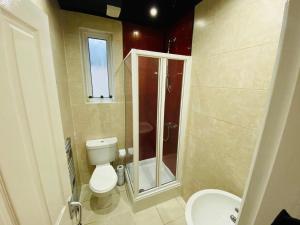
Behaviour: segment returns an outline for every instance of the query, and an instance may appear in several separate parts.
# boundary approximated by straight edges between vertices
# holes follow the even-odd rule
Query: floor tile
[[[151,207],[151,208],[146,209],[138,212],[134,214],[134,220],[136,225],[163,225],[163,223],[157,210],[155,207]]]
[[[89,201],[82,202],[83,210],[82,208],[83,215],[83,219],[82,219],[84,224],[89,223],[96,221],[100,221],[103,222],[107,219],[116,215],[131,211],[131,208],[127,198],[126,192],[124,191],[120,191],[122,192],[115,192],[115,193],[111,195],[111,200],[110,198],[111,203],[110,205],[104,208],[98,208],[96,203],[97,199],[95,196],[91,197]]]
[[[88,223],[84,223],[84,225],[106,225],[106,220],[105,222],[103,221],[93,221],[95,222]]]
[[[126,213],[122,213],[111,217],[107,219],[107,225],[135,225],[134,220],[132,213],[128,212],[124,212]]]
[[[125,186],[117,187],[112,191],[110,196],[111,204],[107,204],[106,208],[98,208],[99,205],[98,198],[95,197],[90,190],[88,185],[83,185],[82,190],[80,197],[80,200],[83,206],[83,224],[88,225],[165,225],[163,224],[172,225],[186,225],[184,217],[185,201],[180,197],[174,198],[170,200],[149,208],[143,210],[135,213],[132,211],[130,202],[128,198],[127,193],[124,187]],[[106,201],[101,202],[105,206]]]
[[[180,203],[179,203],[176,198],[172,199],[157,205],[156,207],[157,207],[159,214],[164,224],[174,221],[179,218],[184,216],[184,209]]]
[[[186,203],[182,197],[180,196],[175,199],[180,203],[183,208],[184,208],[186,207]]]
[[[92,195],[92,193],[90,189],[88,184],[84,184],[83,186],[82,184],[81,191],[79,199],[80,202],[84,202],[90,200],[90,199]]]
[[[113,202],[111,206],[105,209],[99,210],[100,211],[105,215],[107,215],[107,217],[111,217],[122,213],[131,211],[131,207],[128,202],[127,195],[126,197],[126,192],[120,192],[120,194],[112,196],[112,202]]]
[[[176,220],[166,224],[167,225],[187,225],[186,222],[185,217],[181,217],[183,218],[176,219]]]
[[[85,203],[84,202],[82,209],[82,222],[83,224],[87,224],[98,221],[96,222],[100,223],[100,222],[104,223],[106,221],[107,217],[107,216],[94,210],[93,210],[89,207],[84,206]],[[86,204],[90,203],[87,200]]]

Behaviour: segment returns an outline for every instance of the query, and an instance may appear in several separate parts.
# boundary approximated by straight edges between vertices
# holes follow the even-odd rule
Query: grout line
[[[185,216],[181,216],[183,217],[180,217],[165,224],[163,225],[167,225],[181,219],[184,219],[185,221]]]
[[[277,42],[273,40],[268,40],[257,44],[252,44],[247,46],[247,45],[241,47],[235,48],[233,48],[229,50],[223,50],[222,52],[222,50],[216,53],[213,53],[206,56],[209,58],[210,58],[226,54],[228,54],[249,49],[254,48],[265,46],[270,44],[274,44]]]
[[[158,214],[162,224],[165,224],[163,220],[161,215],[157,206],[159,205],[157,204],[156,203],[155,208]]]
[[[213,86],[205,85],[201,85],[201,81],[200,84],[194,84],[190,86],[201,88],[199,89],[203,88],[210,89],[219,89],[240,90],[251,91],[249,90],[254,91],[268,91],[270,88],[269,87],[261,88],[242,87],[238,87],[222,86]]]
[[[179,196],[175,198],[177,199],[176,200],[178,203],[184,210],[185,212],[185,206],[183,206],[183,205],[179,200],[178,198],[182,198],[183,197]],[[183,199],[182,200],[185,202]]]
[[[218,121],[220,121],[234,126],[242,128],[248,130],[256,130],[260,128],[258,127],[249,127],[237,124],[236,124],[232,122],[217,118],[217,117],[209,115],[205,113],[193,110],[193,111],[209,118],[214,119]]]

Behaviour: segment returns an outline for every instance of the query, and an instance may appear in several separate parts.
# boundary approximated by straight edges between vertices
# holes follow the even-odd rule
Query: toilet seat
[[[117,181],[117,175],[113,167],[109,164],[104,164],[106,165],[97,165],[93,173],[89,183],[89,186],[92,191],[96,193],[104,193],[108,192],[113,189],[116,185]]]

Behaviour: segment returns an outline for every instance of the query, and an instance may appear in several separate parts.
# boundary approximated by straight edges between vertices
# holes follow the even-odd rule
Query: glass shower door
[[[181,118],[181,111],[186,112],[188,103],[181,101],[186,98],[183,94],[183,88],[186,88],[190,72],[190,57],[185,56],[154,52],[133,49],[129,55],[125,58],[125,69],[124,73],[125,77],[125,146],[127,150],[126,171],[126,178],[128,179],[130,193],[136,201],[141,201],[149,194],[160,193],[180,186],[182,162],[179,145],[183,138],[180,132],[184,132],[185,127],[179,124],[186,124],[186,118]]]
[[[180,117],[181,101],[182,84],[184,71],[184,60],[178,60],[168,59],[167,64],[165,86],[165,98],[163,132],[163,138],[162,161],[160,167],[160,181],[161,185],[163,185],[176,180],[177,166],[178,141]]]
[[[153,58],[149,57],[139,56],[138,59],[138,83],[139,123],[139,193],[157,187],[157,178],[156,173],[157,169],[157,157],[156,159],[157,151],[157,127],[158,97],[158,93],[160,60],[157,58]]]

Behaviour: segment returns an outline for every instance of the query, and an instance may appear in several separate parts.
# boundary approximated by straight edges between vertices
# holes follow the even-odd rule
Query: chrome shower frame
[[[133,203],[134,209],[140,209],[150,205],[145,200],[152,196],[155,200],[149,202],[156,203],[167,198],[174,197],[174,195],[178,195],[182,182],[182,172],[183,162],[185,133],[187,121],[187,112],[188,108],[189,92],[191,69],[191,57],[181,55],[148,51],[142,50],[132,49],[126,57],[125,56],[124,63],[128,58],[131,62],[131,66],[132,110],[133,144],[133,174],[131,177],[127,166],[125,172],[127,183],[127,188],[130,198]],[[150,57],[159,59],[159,67],[158,74],[159,78],[158,91],[158,109],[157,116],[158,122],[156,152],[156,187],[139,193],[139,116],[138,69],[138,57]],[[174,181],[165,184],[161,184],[160,177],[160,166],[162,165],[163,147],[163,130],[165,125],[164,122],[165,96],[167,88],[166,84],[167,80],[167,66],[168,60],[179,60],[184,61],[182,87],[182,94],[180,106],[180,117],[178,127],[179,131],[178,136],[178,145],[176,171],[176,177]]]

